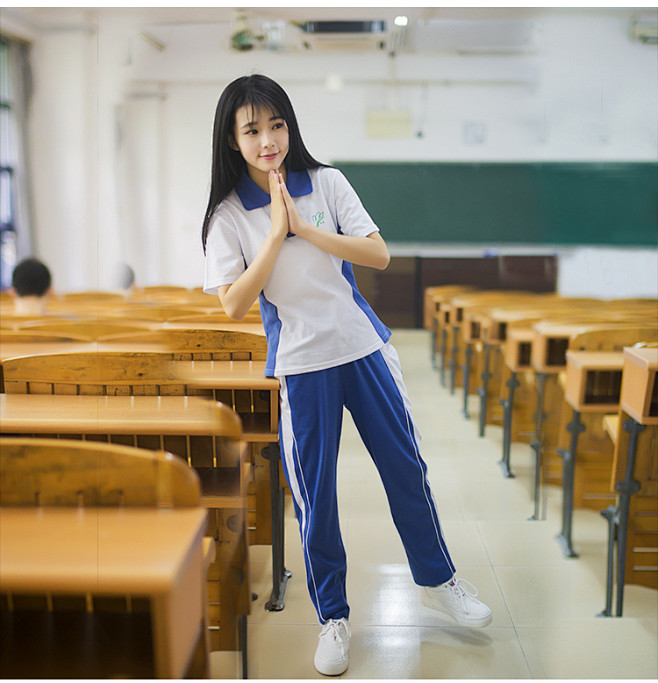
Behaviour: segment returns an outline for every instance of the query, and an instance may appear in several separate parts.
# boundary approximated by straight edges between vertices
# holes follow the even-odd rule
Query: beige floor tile
[[[555,526],[551,523],[543,521],[490,521],[486,519],[478,522],[488,553],[494,566],[505,565],[513,565],[560,566],[567,561],[564,557],[559,545],[555,539],[556,531]]]
[[[350,655],[350,668],[344,677],[362,679],[451,679],[460,678],[475,679],[496,678],[511,679],[528,677],[529,671],[520,643],[513,629],[495,628],[476,630],[458,628],[404,627],[356,627],[353,632],[353,643]]]
[[[397,626],[353,626],[348,670],[341,679],[362,679],[483,678],[527,678],[529,671],[521,646],[513,629],[490,628],[480,631],[458,628],[444,628]],[[249,656],[249,676],[255,678],[282,679],[315,679],[324,678],[314,670],[313,659],[320,627],[283,625],[279,627],[258,624],[249,627],[250,642],[257,641],[261,646],[257,649],[252,647]],[[294,642],[294,651],[289,647]]]
[[[515,627],[551,627],[566,621],[595,618],[605,607],[605,590],[604,577],[593,574],[587,565],[565,560],[563,566],[544,566],[526,567],[496,566],[495,570]],[[627,586],[625,593],[624,614],[630,618],[658,619],[656,594],[654,590],[638,586]]]
[[[210,653],[209,662],[210,678],[215,679],[233,679],[242,678],[242,670],[241,653],[238,651],[217,651]]]
[[[455,627],[455,622],[449,617],[423,606],[420,601],[420,588],[414,583],[407,564],[377,564],[353,563],[348,566],[347,589],[351,612],[350,617],[351,623],[363,625],[410,626],[434,626],[438,628]],[[493,613],[492,627],[511,627],[512,623],[495,575],[490,566],[458,566],[456,576],[467,580],[476,587],[480,598],[490,607]]]
[[[516,628],[534,678],[567,679],[656,679],[658,675],[658,664],[655,620],[590,618],[561,624],[552,628]]]

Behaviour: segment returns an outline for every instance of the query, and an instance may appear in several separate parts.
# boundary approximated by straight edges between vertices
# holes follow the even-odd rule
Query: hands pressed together
[[[272,226],[269,237],[277,243],[277,251],[289,233],[297,235],[317,247],[341,259],[355,264],[382,269],[387,268],[390,258],[388,248],[377,230],[364,237],[343,235],[333,231],[317,229],[312,225],[302,219],[288,190],[283,177],[278,171],[272,169],[269,173],[269,185],[271,201],[271,214]]]
[[[290,233],[297,235],[307,227],[312,227],[302,220],[297,210],[295,203],[290,195],[283,177],[279,171],[273,170],[269,172],[269,184],[271,200],[271,209],[272,231],[279,238],[284,239]]]

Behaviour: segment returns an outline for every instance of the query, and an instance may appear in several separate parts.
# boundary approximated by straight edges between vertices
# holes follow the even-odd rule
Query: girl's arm
[[[390,256],[386,243],[378,232],[374,232],[365,237],[352,236],[321,230],[302,220],[284,183],[281,190],[288,216],[289,231],[310,242],[319,248],[341,259],[357,265],[372,267],[383,271],[389,264]]]
[[[244,317],[258,297],[270,275],[279,253],[280,248],[289,230],[287,214],[281,189],[282,180],[272,171],[269,176],[270,194],[272,199],[271,210],[272,227],[258,253],[252,262],[234,283],[218,287],[218,293],[222,306],[229,317],[236,320],[240,320]]]

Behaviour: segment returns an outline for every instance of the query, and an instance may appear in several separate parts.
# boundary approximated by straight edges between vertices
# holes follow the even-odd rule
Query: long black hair
[[[237,78],[225,88],[220,97],[216,108],[213,129],[213,145],[210,196],[203,223],[202,234],[202,243],[205,250],[210,220],[217,207],[234,188],[245,164],[240,151],[233,148],[229,143],[234,134],[235,115],[237,110],[246,105],[256,109],[261,107],[268,109],[285,120],[289,134],[289,150],[285,160],[287,170],[297,171],[325,166],[313,158],[304,145],[293,108],[289,97],[280,85],[270,78],[259,74]]]

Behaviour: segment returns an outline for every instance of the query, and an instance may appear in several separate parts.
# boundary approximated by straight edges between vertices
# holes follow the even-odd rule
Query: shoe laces
[[[461,603],[463,604],[470,598],[475,598],[478,596],[479,592],[475,586],[465,579],[459,578],[448,584],[454,596],[460,599]],[[467,590],[466,586],[470,587],[471,590]]]
[[[345,635],[349,638],[351,634],[348,621],[342,620],[329,619],[324,625],[318,638],[328,638],[339,646],[344,653],[345,643]]]

